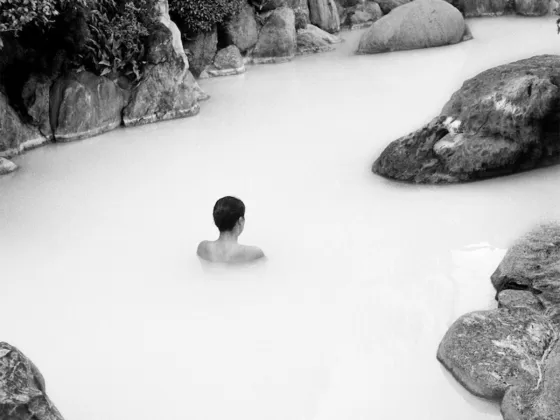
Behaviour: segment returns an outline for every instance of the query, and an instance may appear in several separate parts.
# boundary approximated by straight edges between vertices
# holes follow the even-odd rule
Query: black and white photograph
[[[0,0],[0,420],[560,420],[560,0]]]

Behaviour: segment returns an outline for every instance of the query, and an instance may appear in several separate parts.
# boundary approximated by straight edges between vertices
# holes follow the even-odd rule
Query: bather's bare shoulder
[[[200,242],[197,248],[197,255],[203,258],[207,257],[209,253],[209,247],[210,241],[205,240],[201,242]]]
[[[265,257],[265,255],[263,251],[259,247],[253,246],[244,245],[242,248],[240,255],[242,260],[249,261],[260,259]]]

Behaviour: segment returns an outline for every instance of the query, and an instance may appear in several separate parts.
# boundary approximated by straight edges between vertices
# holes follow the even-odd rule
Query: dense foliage
[[[0,0],[0,33],[6,32],[10,32],[16,35],[26,27],[30,25],[40,28],[46,29],[60,13],[60,8],[64,6],[66,0]],[[75,2],[80,3],[81,1]]]
[[[211,31],[216,24],[224,21],[231,16],[237,14],[240,10],[244,0],[169,0],[170,12],[172,18],[180,26],[183,31],[192,36],[201,33]]]
[[[100,75],[126,75],[132,80],[138,80],[145,53],[146,40],[150,32],[151,26],[157,23],[158,14],[157,7],[157,0],[138,0],[116,3],[112,0],[88,0],[90,5],[86,14],[86,22],[89,35],[85,42],[85,47],[76,58],[76,63],[81,63],[83,67]]]
[[[86,69],[100,75],[127,75],[132,81],[139,80],[145,52],[146,41],[152,27],[159,21],[158,0],[0,0],[0,34],[18,44],[19,57],[15,57],[20,67],[25,67],[21,60],[31,61],[27,57],[37,56],[44,61],[49,54],[54,56],[64,52],[66,67]]]

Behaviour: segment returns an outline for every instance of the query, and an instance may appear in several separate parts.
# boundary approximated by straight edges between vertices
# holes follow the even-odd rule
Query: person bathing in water
[[[243,232],[245,221],[245,206],[243,202],[236,197],[227,196],[218,200],[215,205],[213,211],[213,216],[215,224],[220,232],[219,238],[214,241],[202,241],[199,245],[197,251],[197,255],[206,261],[226,263],[240,263],[253,261],[264,257],[264,253],[260,248],[252,246],[242,245],[238,243],[238,237]]]

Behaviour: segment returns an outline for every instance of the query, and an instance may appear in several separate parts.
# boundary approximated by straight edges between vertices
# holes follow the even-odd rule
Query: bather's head
[[[243,202],[237,198],[229,196],[227,196],[219,199],[216,203],[213,210],[213,215],[214,221],[220,232],[230,232],[237,235],[241,234],[243,230],[245,221],[244,217],[245,213],[245,206]]]

